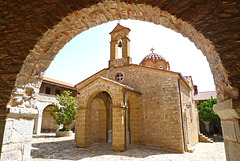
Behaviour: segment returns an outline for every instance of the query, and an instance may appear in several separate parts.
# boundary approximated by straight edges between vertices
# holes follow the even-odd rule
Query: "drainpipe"
[[[125,122],[125,138],[126,146],[128,142],[130,145],[130,138],[131,140],[130,135],[130,126],[129,115],[129,111],[128,107],[129,108],[127,103],[126,100],[126,93],[129,91],[126,89],[123,94],[124,103],[125,111],[125,120],[124,118]]]
[[[125,133],[124,131],[125,135],[124,133],[125,137],[125,148],[126,150],[127,140],[127,134],[126,136],[127,131],[126,124],[127,124],[126,119],[126,113],[127,109],[126,100],[126,96],[127,90],[125,90],[123,94],[123,102],[125,110],[125,114],[124,112],[125,116],[124,118],[125,126]]]
[[[180,105],[180,111],[182,123],[182,128],[183,138],[184,146],[184,150],[187,151],[187,148],[185,142],[185,138],[184,125],[183,126],[184,122],[183,117],[182,105],[181,94],[180,81],[180,77],[178,80],[179,93]]]

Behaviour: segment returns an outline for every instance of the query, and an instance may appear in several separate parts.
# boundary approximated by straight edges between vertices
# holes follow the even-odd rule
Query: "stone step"
[[[199,134],[199,142],[206,142],[213,143],[213,140],[205,136],[204,134],[200,133]]]

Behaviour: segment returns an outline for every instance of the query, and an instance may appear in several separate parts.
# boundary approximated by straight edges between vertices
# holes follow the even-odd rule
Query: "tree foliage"
[[[49,110],[51,117],[52,115],[55,121],[54,123],[60,125],[61,123],[64,127],[65,126],[72,124],[75,120],[76,116],[76,97],[70,96],[72,92],[68,91],[64,91],[62,95],[61,93],[61,96],[57,95],[58,97],[57,99],[59,103],[52,103],[53,106],[51,111]]]
[[[211,99],[206,100],[208,101],[201,102],[199,106],[198,105],[199,115],[200,120],[205,121],[213,121],[218,124],[220,123],[220,119],[218,115],[213,111],[213,105],[216,104],[217,104],[217,99],[214,98],[214,100],[211,96]]]

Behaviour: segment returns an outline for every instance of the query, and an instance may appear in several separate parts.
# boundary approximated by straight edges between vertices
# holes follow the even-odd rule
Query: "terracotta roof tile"
[[[64,82],[54,79],[46,77],[43,77],[43,81],[50,82],[52,83],[61,85],[73,88],[75,88],[73,84],[68,83]]]
[[[194,100],[200,101],[207,100],[211,98],[211,96],[214,98],[216,98],[217,94],[216,91],[206,91],[204,92],[200,92],[196,95],[194,96]]]

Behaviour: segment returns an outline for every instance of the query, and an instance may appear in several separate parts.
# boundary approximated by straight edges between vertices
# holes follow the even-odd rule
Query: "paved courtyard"
[[[77,148],[74,141],[74,137],[55,137],[54,134],[43,134],[40,136],[34,136],[32,140],[32,149],[31,153],[32,161],[57,160],[65,160],[74,161],[78,160],[83,161],[114,161],[118,160],[137,161],[225,161],[224,142],[206,143],[199,143],[194,147],[195,151],[192,153],[187,153],[181,154],[168,151],[160,149],[155,149],[141,145],[132,145],[128,146],[128,150],[123,152],[113,152],[111,149],[111,145],[107,143],[95,143],[89,148]]]

